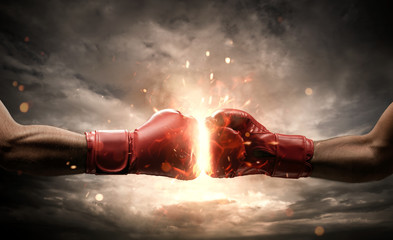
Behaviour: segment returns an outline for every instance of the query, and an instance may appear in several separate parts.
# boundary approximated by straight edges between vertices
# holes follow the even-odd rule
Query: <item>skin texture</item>
[[[349,136],[339,137],[327,140],[319,141],[314,141],[314,156],[311,161],[313,168],[312,177],[322,178],[327,179],[346,182],[363,182],[379,180],[390,176],[393,172],[393,104],[392,102],[382,115],[372,130],[367,134],[359,136]]]
[[[0,137],[0,166],[9,171],[17,171],[31,175],[52,176],[74,174],[79,174],[85,172],[85,164],[87,153],[87,147],[86,140],[84,135],[53,127],[36,125],[24,126],[19,124],[14,121],[1,101],[0,104]]]
[[[36,125],[28,126],[22,126],[14,121],[2,103],[0,102],[0,156],[0,166],[11,171],[21,171],[28,174],[35,175],[51,176],[71,174],[79,174],[84,172],[87,151],[86,140],[84,135],[53,127]],[[393,104],[390,104],[370,133],[359,136],[346,136],[315,142],[314,156],[311,161],[313,168],[312,177],[347,182],[363,182],[379,180],[389,176],[393,171]]]

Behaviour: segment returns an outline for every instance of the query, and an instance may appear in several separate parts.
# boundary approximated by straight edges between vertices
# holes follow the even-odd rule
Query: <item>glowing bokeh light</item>
[[[19,106],[21,112],[24,113],[28,112],[29,108],[29,104],[26,102],[24,102],[20,104],[20,108]]]
[[[317,226],[314,231],[317,236],[322,236],[323,235],[325,231],[323,227],[321,226]]]
[[[101,201],[105,198],[104,197],[102,194],[98,193],[98,195],[97,193],[95,197],[96,201]]]

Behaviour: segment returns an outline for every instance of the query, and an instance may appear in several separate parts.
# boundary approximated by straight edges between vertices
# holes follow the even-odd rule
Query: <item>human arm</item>
[[[0,120],[2,124],[0,126],[0,166],[5,169],[11,171],[17,171],[28,174],[33,175],[52,176],[84,173],[87,150],[86,140],[84,135],[58,128],[49,126],[35,125],[20,125],[14,121],[0,100]]]
[[[166,176],[187,180],[193,179],[199,174],[193,149],[193,144],[196,128],[196,120],[173,110],[163,110],[153,115],[145,124],[133,131],[124,130],[116,131],[99,131],[88,132],[84,135],[49,126],[23,126],[14,121],[4,106],[0,103],[0,120],[4,123],[0,125],[0,166],[6,170],[23,172],[32,175],[52,176],[81,173],[104,174],[126,174],[130,173]]]
[[[348,182],[363,182],[379,180],[389,176],[393,173],[393,102],[384,112],[372,130],[368,134],[356,136],[346,136],[320,141],[314,141],[314,155],[311,161],[313,168],[312,177]]]
[[[346,136],[320,141],[313,141],[303,136],[295,135],[285,135],[272,133],[246,112],[234,109],[225,109],[217,111],[209,120],[217,130],[213,130],[211,149],[214,156],[212,161],[213,177],[230,177],[251,174],[264,174],[275,177],[295,178],[308,176],[344,182],[364,182],[382,179],[392,174],[393,170],[393,103],[386,110],[370,133],[359,136]],[[311,153],[310,143],[314,144]]]

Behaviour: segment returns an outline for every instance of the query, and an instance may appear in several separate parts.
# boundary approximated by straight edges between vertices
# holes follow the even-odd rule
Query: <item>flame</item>
[[[198,145],[197,164],[200,171],[201,171],[199,176],[207,176],[207,174],[205,174],[210,172],[210,157],[211,159],[209,148],[210,150],[210,144],[209,133],[207,128],[205,124],[205,120],[204,118],[200,119],[201,118],[197,119],[198,123],[199,132],[198,141]]]
[[[192,114],[191,112],[192,116],[197,120],[198,126],[197,133],[195,134],[194,145],[195,156],[196,158],[196,163],[194,167],[194,174],[199,177],[196,179],[205,179],[207,180],[211,178],[207,175],[210,173],[210,162],[211,158],[210,153],[210,139],[209,132],[208,128],[205,123],[206,121],[206,117],[210,115],[208,109],[202,108],[198,109],[193,109]]]

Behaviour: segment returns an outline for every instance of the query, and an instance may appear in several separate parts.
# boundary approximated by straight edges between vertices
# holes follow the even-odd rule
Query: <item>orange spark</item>
[[[305,94],[309,96],[312,95],[313,91],[311,88],[306,88],[305,90]]]
[[[242,81],[245,83],[251,82],[253,79],[249,76],[245,77],[246,78]]]
[[[165,162],[163,162],[161,166],[161,169],[165,172],[169,172],[172,168],[173,167],[169,164],[171,163]]]
[[[242,108],[250,104],[251,102],[250,98],[249,100],[248,100],[243,104]]]
[[[317,236],[322,236],[323,235],[325,231],[323,227],[321,226],[317,226],[314,231]]]
[[[224,103],[228,101],[229,100],[229,96],[227,94],[224,99]]]
[[[20,104],[20,111],[24,113],[26,113],[29,109],[29,104],[26,102],[24,102]]]
[[[244,162],[248,167],[252,167],[252,163],[248,162]]]

